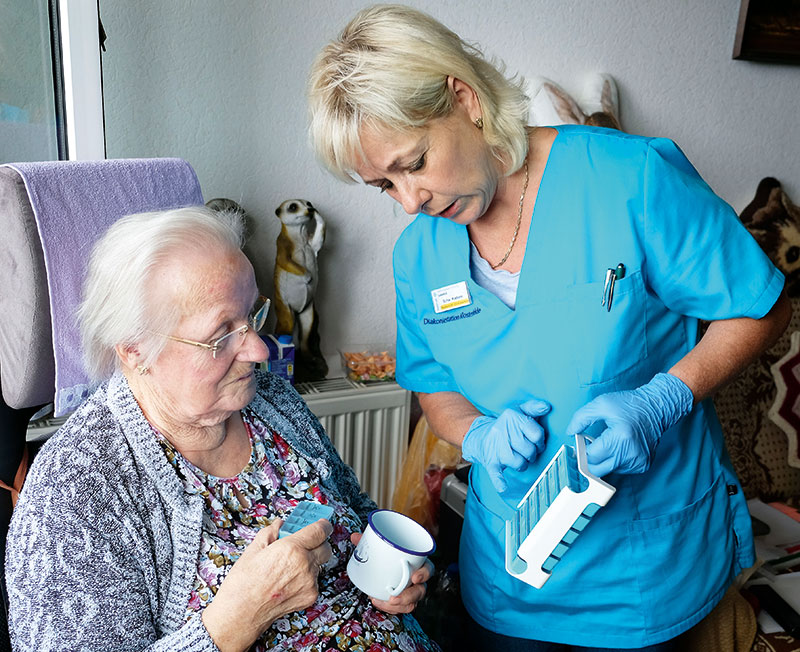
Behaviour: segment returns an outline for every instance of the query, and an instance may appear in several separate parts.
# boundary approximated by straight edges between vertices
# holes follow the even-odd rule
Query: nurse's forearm
[[[784,292],[767,315],[760,319],[739,318],[712,322],[698,344],[668,371],[681,379],[692,391],[695,404],[714,394],[717,390],[735,378],[744,368],[777,340],[786,328],[791,317],[791,303]]]
[[[461,447],[464,436],[476,417],[482,416],[480,412],[462,395],[456,392],[437,392],[428,394],[418,393],[419,401],[430,427],[436,436],[456,446]]]

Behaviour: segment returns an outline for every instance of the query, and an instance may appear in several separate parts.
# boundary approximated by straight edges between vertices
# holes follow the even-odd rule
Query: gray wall
[[[304,84],[313,56],[366,2],[354,0],[136,0],[100,0],[101,17],[108,36],[103,62],[108,157],[181,156],[196,168],[206,199],[223,195],[241,202],[254,218],[253,235],[248,247],[262,290],[271,293],[274,245],[280,227],[273,210],[285,199],[300,197],[313,201],[328,221],[328,239],[320,257],[321,279],[318,297],[323,348],[337,376],[336,349],[351,342],[393,342],[395,333],[391,257],[393,243],[410,218],[375,190],[340,183],[319,167],[307,144]],[[761,177],[777,176],[796,203],[800,203],[800,129],[796,115],[800,97],[800,66],[735,61],[731,59],[740,1],[630,0],[494,0],[411,0],[407,3],[427,11],[523,76],[547,76],[578,97],[589,72],[609,72],[618,81],[623,127],[629,132],[674,138],[713,188],[739,212],[750,200]]]

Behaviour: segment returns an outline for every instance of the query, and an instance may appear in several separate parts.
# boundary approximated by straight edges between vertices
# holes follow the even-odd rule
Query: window
[[[60,159],[100,159],[105,157],[101,87],[98,8],[96,3],[85,0],[26,0],[22,2],[0,2],[0,163]]]

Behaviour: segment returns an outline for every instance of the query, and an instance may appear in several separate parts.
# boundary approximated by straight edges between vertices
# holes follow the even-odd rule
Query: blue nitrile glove
[[[586,449],[588,470],[599,478],[611,472],[633,474],[647,471],[653,459],[662,433],[672,426],[691,410],[693,403],[692,392],[683,381],[668,373],[659,373],[648,383],[634,390],[613,392],[598,396],[575,413],[567,427],[567,433],[574,434],[580,433],[597,421],[604,421],[606,428]]]
[[[550,412],[551,406],[547,402],[537,399],[530,399],[516,408],[505,409],[498,417],[481,416],[475,419],[471,425],[462,442],[462,456],[468,461],[483,465],[486,469],[493,484],[498,492],[504,492],[508,486],[502,474],[505,468],[521,471],[543,451],[545,446],[545,436],[543,428],[535,419]]]

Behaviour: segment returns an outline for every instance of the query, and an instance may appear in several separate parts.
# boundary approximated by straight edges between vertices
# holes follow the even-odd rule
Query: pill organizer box
[[[299,503],[282,525],[279,532],[279,538],[285,537],[322,518],[329,519],[333,512],[332,507],[311,501],[305,501]]]
[[[588,472],[585,449],[588,438],[578,434],[574,446],[566,444],[561,447],[519,503],[513,518],[505,522],[506,552],[506,570],[513,576],[540,589],[549,578],[554,568],[599,509],[615,494],[615,488]]]

